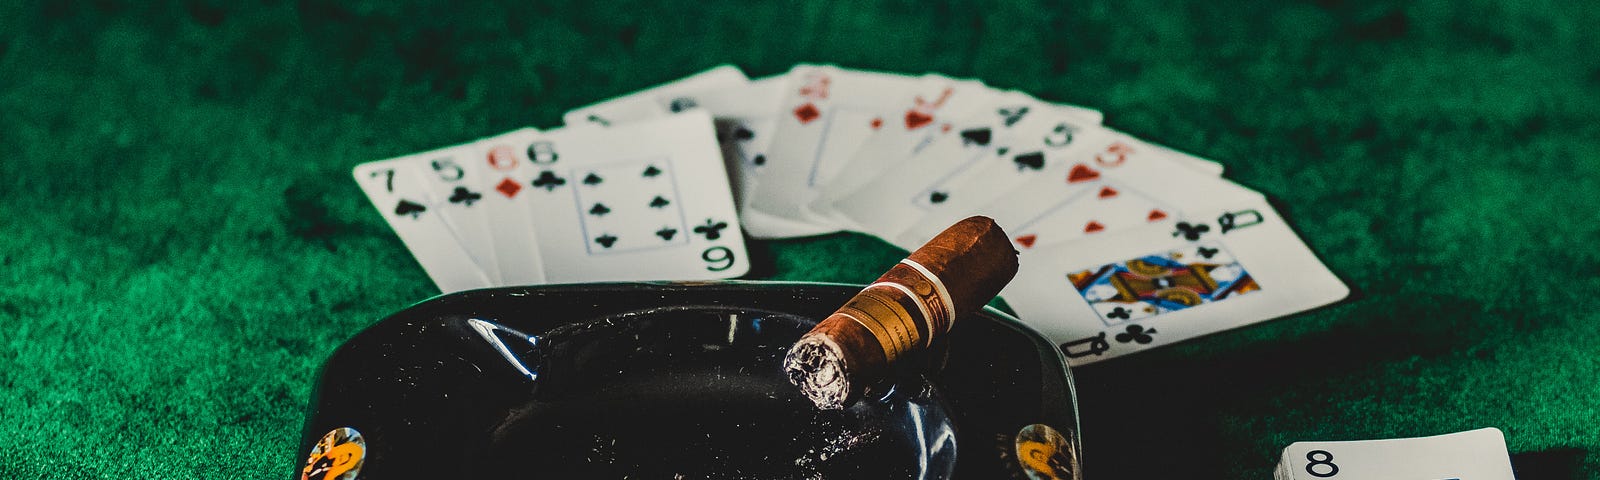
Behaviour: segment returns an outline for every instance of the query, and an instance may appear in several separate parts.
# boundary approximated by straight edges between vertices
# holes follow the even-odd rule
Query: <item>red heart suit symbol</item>
[[[1072,167],[1067,177],[1067,183],[1076,183],[1094,180],[1100,178],[1100,173],[1084,164],[1080,163]]]
[[[911,110],[906,113],[905,119],[905,123],[908,130],[914,130],[924,126],[932,122],[933,118],[932,116],[916,110]]]

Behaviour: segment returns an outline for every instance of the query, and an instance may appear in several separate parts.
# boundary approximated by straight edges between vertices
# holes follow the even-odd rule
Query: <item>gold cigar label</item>
[[[974,216],[952,225],[893,267],[807,333],[788,351],[783,364],[789,379],[821,409],[840,409],[852,403],[863,391],[887,377],[890,365],[910,352],[927,347],[950,330],[959,315],[982,307],[1013,278],[1018,268],[1017,255],[1004,232],[988,217]]]

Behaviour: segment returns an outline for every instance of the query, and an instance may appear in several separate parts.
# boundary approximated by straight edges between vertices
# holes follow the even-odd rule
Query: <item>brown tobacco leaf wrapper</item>
[[[925,348],[950,329],[955,319],[988,303],[1014,276],[1018,270],[1017,255],[1004,232],[988,217],[974,216],[954,224],[900,262],[807,333],[788,352],[783,365],[790,380],[821,409],[840,409],[852,403],[868,387],[889,376],[891,363],[912,351]]]

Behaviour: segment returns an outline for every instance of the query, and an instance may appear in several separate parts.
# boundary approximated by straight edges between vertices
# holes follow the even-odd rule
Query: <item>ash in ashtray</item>
[[[802,473],[818,474],[816,476],[807,478],[822,478],[816,469],[819,465],[832,459],[836,459],[859,446],[876,441],[879,436],[877,431],[871,429],[858,431],[844,431],[837,436],[825,438],[826,442],[820,448],[812,448],[794,460],[794,465],[802,469]]]
[[[954,458],[925,452],[949,426],[942,407],[921,377],[907,377],[898,392],[890,388],[884,397],[863,399],[843,409],[822,410],[791,385],[782,367],[783,356],[812,322],[792,317],[769,315],[721,315],[684,311],[659,311],[621,323],[601,323],[547,335],[535,390],[523,404],[512,406],[471,472],[482,478],[524,478],[533,471],[543,478],[599,478],[812,480],[862,478],[912,478],[925,471],[949,471]]]

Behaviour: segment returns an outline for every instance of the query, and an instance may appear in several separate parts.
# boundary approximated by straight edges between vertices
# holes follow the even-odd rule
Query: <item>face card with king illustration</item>
[[[545,152],[551,160],[538,164],[528,200],[547,275],[551,283],[645,280],[704,280],[736,277],[748,272],[748,260],[710,115],[699,110],[608,128],[566,128],[529,137],[516,150]]]
[[[789,90],[780,104],[777,131],[767,153],[767,171],[750,196],[752,209],[781,217],[826,226],[833,225],[827,218],[810,212],[808,207],[822,189],[847,163],[862,144],[876,134],[919,135],[925,129],[938,129],[947,116],[958,119],[962,110],[981,104],[988,90],[980,84],[935,76],[913,77],[883,73],[845,70],[829,66],[802,65],[789,72]]]
[[[1086,364],[1319,307],[1346,297],[1349,289],[1323,265],[1265,200],[1258,200],[1193,211],[1173,223],[1147,226],[1110,235],[1090,237],[1022,253],[1019,273],[1001,294],[1022,320],[1059,344],[1072,366]]]
[[[388,224],[396,233],[438,288],[445,293],[492,286],[491,281],[464,247],[457,234],[443,219],[441,213],[449,201],[436,199],[422,179],[423,170],[416,168],[412,157],[402,157],[398,159],[365,163],[354,168],[352,173],[358,184]]]

